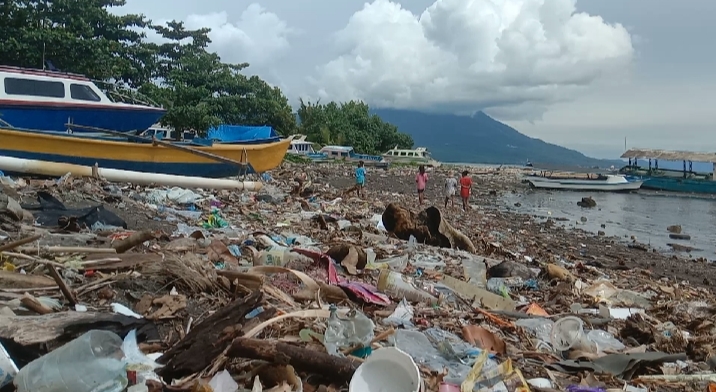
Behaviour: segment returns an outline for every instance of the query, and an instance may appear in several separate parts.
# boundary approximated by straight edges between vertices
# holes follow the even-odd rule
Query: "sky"
[[[598,158],[617,158],[628,147],[716,151],[716,80],[713,76],[716,63],[716,53],[711,49],[716,32],[712,17],[716,12],[715,0],[577,0],[293,0],[151,0],[130,0],[115,13],[142,13],[157,23],[175,19],[184,21],[189,28],[210,27],[211,48],[227,62],[249,62],[247,73],[255,74],[282,89],[294,106],[301,99],[315,101],[362,99],[373,107],[387,107],[460,114],[469,114],[482,110],[527,135],[572,148]]]

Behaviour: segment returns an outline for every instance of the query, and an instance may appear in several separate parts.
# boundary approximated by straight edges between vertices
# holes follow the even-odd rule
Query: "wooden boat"
[[[434,159],[433,159],[429,151],[423,147],[418,147],[414,149],[399,149],[396,145],[396,147],[388,151],[382,155],[387,161],[392,162],[410,163],[421,164],[427,166],[438,167],[442,164]]]
[[[281,164],[290,143],[290,139],[280,140],[272,143],[250,144],[214,144],[210,146],[195,146],[190,143],[145,142],[139,143],[117,138],[100,138],[73,134],[6,128],[0,127],[0,156],[90,166],[98,165],[103,168],[116,169],[150,173],[216,178],[235,176],[243,172],[236,163],[241,162],[247,165],[246,171],[261,173],[275,168]]]
[[[53,71],[39,70],[5,66],[0,67],[0,123],[16,128],[63,132],[67,129],[65,125],[68,122],[115,130],[120,132],[143,131],[149,128],[165,114],[166,110],[137,93],[111,85],[109,89],[102,90],[92,81],[83,75]]]
[[[637,191],[642,185],[642,181],[638,179],[630,179],[620,175],[599,175],[592,177],[581,178],[569,177],[560,177],[542,176],[533,174],[525,176],[525,180],[529,183],[531,187],[541,189],[564,190],[587,191],[601,191],[622,192]]]
[[[700,153],[677,151],[639,149],[630,149],[620,157],[628,159],[628,164],[620,169],[620,173],[644,180],[643,188],[662,191],[705,194],[716,194],[716,154],[710,153]],[[701,173],[693,171],[693,162],[704,162],[713,164],[713,173]],[[683,170],[665,169],[659,168],[659,160],[666,161],[681,161],[683,165]],[[640,167],[638,159],[648,160],[648,167]]]

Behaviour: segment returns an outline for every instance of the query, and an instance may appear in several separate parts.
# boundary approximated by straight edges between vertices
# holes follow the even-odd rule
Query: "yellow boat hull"
[[[215,161],[210,158],[173,148],[149,143],[139,143],[42,132],[0,128],[0,156],[93,166],[97,163],[99,167],[143,172],[217,178],[233,176],[238,174],[242,171],[234,165]],[[258,144],[215,144],[209,147],[185,146],[240,162],[248,163],[250,172],[261,173],[275,168],[280,165],[290,145],[290,139],[270,143]]]

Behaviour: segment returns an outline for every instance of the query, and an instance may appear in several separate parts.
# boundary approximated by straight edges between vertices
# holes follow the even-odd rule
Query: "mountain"
[[[410,134],[415,142],[415,146],[426,147],[436,160],[448,162],[502,164],[514,164],[523,165],[529,160],[537,166],[541,164],[590,167],[598,166],[602,167],[617,166],[624,163],[618,160],[605,160],[588,157],[577,151],[546,142],[540,139],[529,137],[481,112],[471,117],[446,114],[432,114],[406,110],[384,109],[375,109],[371,111],[385,121],[397,126],[400,131]]]

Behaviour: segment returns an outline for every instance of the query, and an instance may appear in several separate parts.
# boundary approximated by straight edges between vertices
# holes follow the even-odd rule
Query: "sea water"
[[[619,193],[597,192],[532,190],[525,188],[523,192],[511,193],[504,196],[503,207],[512,211],[540,216],[545,219],[551,217],[559,224],[569,228],[578,228],[595,233],[602,231],[608,236],[615,236],[630,242],[632,236],[639,242],[649,245],[663,252],[674,252],[668,244],[672,243],[695,248],[690,254],[694,257],[703,257],[709,260],[716,260],[716,198],[641,190],[637,193]],[[677,240],[669,238],[667,227],[672,225],[681,225],[682,233],[691,236],[690,240]],[[597,203],[596,208],[580,208],[576,203],[583,197],[592,197]],[[563,222],[558,219],[568,219]]]

